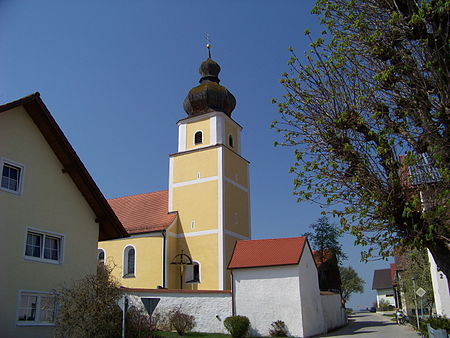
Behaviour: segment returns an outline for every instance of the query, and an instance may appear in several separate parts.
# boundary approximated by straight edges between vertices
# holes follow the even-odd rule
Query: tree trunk
[[[446,241],[441,240],[436,242],[435,246],[428,247],[436,263],[438,270],[439,271],[443,272],[446,276],[449,281],[450,279],[450,248],[446,242]]]

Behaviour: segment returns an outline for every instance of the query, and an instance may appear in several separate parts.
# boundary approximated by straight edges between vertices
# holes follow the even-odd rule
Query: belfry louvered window
[[[231,135],[229,135],[229,145],[232,149],[234,146],[233,136]]]
[[[195,145],[200,144],[204,143],[203,142],[203,135],[202,131],[197,131],[194,136],[194,143]]]

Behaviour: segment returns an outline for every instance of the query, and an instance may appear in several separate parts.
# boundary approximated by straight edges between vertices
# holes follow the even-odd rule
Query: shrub
[[[169,310],[168,317],[169,321],[172,327],[176,330],[178,334],[182,336],[185,333],[191,331],[196,324],[194,316],[187,314],[183,312],[182,311],[180,307],[176,307],[176,308],[170,311]]]
[[[97,274],[88,275],[73,283],[69,286],[63,286],[56,291],[59,302],[59,308],[55,335],[63,337],[96,337],[103,338],[120,337],[121,327],[121,311],[117,303],[122,295],[122,291],[118,282],[111,275],[112,268],[102,264],[97,267]]]
[[[447,331],[447,333],[450,333],[450,319],[445,317],[437,316],[435,317],[431,317],[424,320],[420,322],[420,329],[419,331],[427,337],[428,337],[428,335],[427,324],[431,324],[429,325],[434,329],[443,329]]]
[[[272,328],[269,331],[271,337],[287,337],[288,335],[288,329],[286,325],[283,321],[279,320],[277,320],[271,324]]]
[[[158,323],[160,316],[158,313],[149,316],[146,310],[132,306],[127,312],[126,319],[126,337],[131,337],[136,338],[159,337],[156,333],[156,327]]]
[[[379,305],[378,309],[381,311],[393,310],[393,306],[389,303],[390,302],[384,299],[382,299],[379,301]]]
[[[230,316],[232,317],[227,317],[224,321],[224,325],[225,327],[230,333],[233,337],[245,337],[248,331],[250,326],[250,322],[248,318],[244,316]]]

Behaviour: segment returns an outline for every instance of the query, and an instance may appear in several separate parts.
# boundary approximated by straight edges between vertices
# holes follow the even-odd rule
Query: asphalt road
[[[349,317],[349,325],[345,327],[318,337],[336,337],[341,338],[352,337],[363,337],[376,338],[381,337],[404,338],[408,338],[421,337],[410,325],[399,325],[392,321],[390,317],[382,316],[381,314],[361,312],[360,313],[356,313]]]

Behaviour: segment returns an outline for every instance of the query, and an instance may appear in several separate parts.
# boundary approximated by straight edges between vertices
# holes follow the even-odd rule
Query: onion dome
[[[218,75],[221,69],[217,63],[209,57],[209,58],[200,64],[199,72],[201,76],[200,81],[200,85],[191,89],[184,101],[183,105],[184,109],[189,116],[194,116],[215,111],[223,112],[231,117],[231,114],[236,105],[236,99],[227,89],[219,84],[220,81]]]

